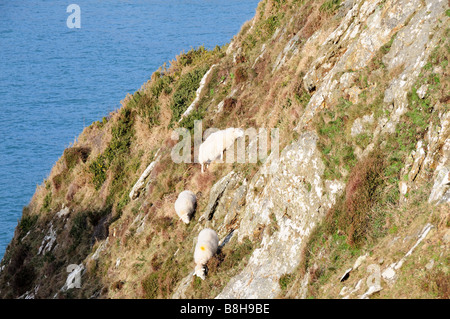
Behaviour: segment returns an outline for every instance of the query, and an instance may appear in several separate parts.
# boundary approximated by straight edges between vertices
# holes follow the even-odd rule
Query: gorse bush
[[[89,156],[91,150],[89,148],[85,147],[72,147],[64,150],[63,157],[64,155],[64,161],[66,165],[68,170],[72,169],[81,160],[83,163],[86,162]]]
[[[160,98],[158,97],[162,94],[160,93],[170,94],[171,90],[170,86],[171,84],[174,80],[172,76],[168,75],[163,75],[158,77],[155,83],[150,87],[151,92],[155,98]]]
[[[179,126],[189,129],[193,135],[194,121],[199,120],[203,120],[207,112],[208,107],[214,98],[221,99],[223,96],[220,94],[215,94],[220,92],[220,86],[219,82],[225,78],[219,79],[218,75],[218,71],[216,67],[211,73],[210,77],[205,86],[203,90],[205,92],[202,96],[196,108],[190,112],[190,114],[182,119],[179,124]]]
[[[120,117],[116,125],[112,127],[111,131],[112,137],[110,144],[106,152],[105,152],[109,162],[113,162],[114,158],[120,155],[128,153],[129,149],[131,145],[134,134],[133,123],[134,125],[134,115],[132,110],[128,108],[123,108],[120,114]]]
[[[178,56],[178,60],[181,66],[185,67],[191,64],[200,57],[208,51],[203,47],[205,46],[201,46],[196,49],[193,48],[186,53],[182,54]]]
[[[183,75],[178,82],[177,86],[173,95],[171,106],[170,106],[173,113],[172,117],[172,121],[178,121],[186,110],[190,104],[194,99],[201,80],[210,67],[206,65],[196,69],[188,73]]]
[[[25,236],[28,232],[28,231],[32,229],[38,219],[38,215],[28,216],[23,215],[23,216],[19,223],[18,227],[20,230],[20,237],[21,237]]]
[[[28,264],[26,265],[21,265],[23,266],[19,269],[18,269],[13,279],[12,284],[13,288],[16,292],[19,295],[24,293],[31,288],[31,286],[36,276],[35,270],[33,266]]]
[[[43,205],[42,207],[44,211],[48,212],[50,211],[50,207],[52,202],[52,193],[53,192],[49,191],[44,198]]]
[[[180,127],[183,127],[189,130],[190,130],[191,134],[193,134],[194,126],[194,122],[197,120],[201,120],[204,118],[206,111],[204,107],[199,107],[198,109],[194,110],[187,116],[183,118],[180,122]]]
[[[210,59],[217,57],[223,57],[224,53],[221,47],[217,46],[212,50],[207,50],[204,46],[200,46],[197,48],[191,48],[187,53],[183,53],[177,56],[177,64],[183,67],[193,64],[197,65],[205,62],[209,62]]]
[[[111,208],[107,206],[106,208],[100,210],[90,211],[79,211],[74,217],[71,222],[71,227],[69,233],[70,237],[72,240],[72,245],[68,248],[72,252],[78,249],[78,250],[86,252],[95,242],[97,240],[105,239],[107,234],[107,228],[109,223],[104,217],[111,213]]]
[[[88,224],[87,223],[87,214],[83,212],[80,212],[74,217],[72,221],[72,225],[71,229],[69,233],[73,240],[73,246],[75,246],[79,245],[82,239],[85,234]]]
[[[91,163],[89,167],[90,172],[93,174],[92,181],[92,182],[97,190],[101,187],[106,179],[107,176],[106,176],[109,166],[106,162],[106,158],[103,154],[99,156],[98,156],[96,160]]]
[[[209,80],[204,89],[204,94],[201,98],[196,108],[190,112],[190,114],[181,120],[179,126],[189,129],[193,134],[194,122],[196,120],[202,120],[205,116],[207,112],[208,106],[215,97],[222,98],[222,94],[215,94],[215,92],[220,92],[219,85],[219,81],[217,69],[215,69],[212,73]]]
[[[128,106],[136,108],[139,115],[146,121],[150,128],[159,124],[160,124],[159,118],[160,112],[160,108],[159,104],[158,97],[161,92],[156,92],[151,94],[149,93],[143,93],[137,92],[133,95],[133,99],[129,102]],[[155,86],[157,87],[157,85],[153,86],[152,87],[152,91]],[[159,88],[154,90],[159,90]]]
[[[266,36],[269,37],[273,35],[276,30],[276,29],[280,24],[280,16],[276,15],[273,15],[266,19],[264,23],[264,29],[267,34]]]
[[[165,94],[170,94],[172,91],[171,85],[174,80],[172,76],[168,75],[162,75],[158,70],[152,78],[156,78],[148,90],[135,92],[132,98],[126,105],[132,109],[136,109],[138,114],[146,121],[150,128],[160,124],[160,105],[159,98],[163,92]]]
[[[93,175],[92,181],[97,191],[103,184],[107,177],[107,173],[111,166],[118,165],[125,159],[122,157],[128,154],[134,135],[134,131],[133,127],[134,121],[134,114],[132,108],[126,107],[121,110],[120,116],[115,126],[112,127],[111,131],[112,137],[111,141],[105,151],[94,160],[89,166],[89,170]]]

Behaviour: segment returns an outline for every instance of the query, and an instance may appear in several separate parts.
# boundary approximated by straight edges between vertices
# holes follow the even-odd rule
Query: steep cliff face
[[[139,91],[123,100],[121,109],[85,129],[72,147],[67,148],[27,207],[0,266],[0,297],[45,298],[355,298],[449,298],[450,178],[449,47],[449,3],[442,0],[356,0],[352,1],[264,0],[259,3],[255,17],[244,25],[228,46],[208,51],[201,48],[181,54],[167,67],[161,67]],[[269,155],[251,163],[212,163],[204,174],[196,163],[175,163],[171,155],[176,144],[173,130],[184,126],[192,135],[195,120],[202,120],[202,129],[232,127],[277,129],[279,144],[269,143]],[[220,240],[219,253],[208,262],[208,275],[204,281],[193,276],[193,251],[198,233],[206,226],[216,230]],[[198,195],[195,216],[187,226],[177,218],[173,205],[179,193],[187,188]],[[258,142],[248,136],[245,144],[248,150]],[[79,279],[79,287],[71,288],[75,277]]]

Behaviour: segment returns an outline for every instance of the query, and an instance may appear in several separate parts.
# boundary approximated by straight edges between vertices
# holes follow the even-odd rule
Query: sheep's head
[[[206,273],[204,266],[199,264],[197,264],[195,268],[195,272],[194,275],[195,275],[202,279],[203,280],[205,280],[206,276],[205,278],[205,271]],[[200,248],[206,249],[203,246]]]
[[[181,210],[179,213],[179,220],[181,220],[186,224],[188,224],[190,222],[190,218],[186,211],[187,210]]]
[[[179,218],[186,224],[189,224],[190,220],[188,214],[184,211],[180,214],[183,216]]]

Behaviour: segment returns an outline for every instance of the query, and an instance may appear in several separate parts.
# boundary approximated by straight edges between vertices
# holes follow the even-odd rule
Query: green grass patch
[[[321,5],[319,10],[322,12],[331,13],[332,13],[338,9],[341,3],[341,0],[327,0]]]
[[[204,46],[200,46],[196,48],[191,48],[188,52],[180,54],[177,58],[178,63],[181,67],[185,67],[191,65],[196,65],[207,62],[208,63],[216,58],[224,57],[223,47],[217,46],[212,50],[207,50]]]
[[[290,284],[291,284],[295,277],[293,274],[286,274],[282,276],[281,276],[279,280],[279,284],[282,291],[286,291]]]
[[[326,110],[316,118],[316,122],[315,125],[317,128],[319,139],[318,145],[322,152],[322,158],[326,166],[324,173],[325,179],[338,179],[342,177],[342,168],[348,171],[356,164],[357,159],[354,153],[354,147],[351,139],[346,133],[348,122],[347,110],[352,104],[348,101],[342,99],[340,104],[336,106],[337,112]]]
[[[110,143],[104,152],[95,159],[89,166],[89,171],[93,174],[92,181],[97,191],[102,186],[106,179],[108,170],[114,166],[116,172],[125,173],[120,170],[126,160],[126,156],[129,152],[130,147],[134,137],[134,131],[133,127],[134,121],[134,113],[132,109],[128,107],[126,107],[121,110],[119,119],[116,124],[111,130],[112,138]]]
[[[127,106],[132,108],[136,108],[138,113],[147,123],[150,128],[160,124],[160,118],[159,120],[160,110],[159,101],[158,99],[159,93],[154,94],[137,92],[133,95],[133,99],[129,102]]]
[[[172,98],[172,102],[170,106],[173,113],[172,117],[172,121],[175,122],[179,120],[190,104],[194,99],[201,80],[210,67],[206,64],[205,66],[197,68],[192,71],[188,73],[183,75],[178,82],[174,93]]]
[[[31,216],[27,216],[23,214],[23,215],[18,225],[18,229],[20,230],[20,238],[22,238],[33,228],[36,223],[38,219],[38,216],[36,215]],[[25,207],[24,210],[25,212]]]
[[[44,198],[43,203],[42,209],[46,212],[49,212],[51,207],[52,201],[52,193],[53,192],[49,191]]]

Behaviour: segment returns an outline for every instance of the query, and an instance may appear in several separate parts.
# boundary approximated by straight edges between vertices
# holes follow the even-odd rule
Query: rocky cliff
[[[449,298],[450,191],[449,32],[449,2],[442,0],[262,0],[255,15],[227,45],[210,51],[200,47],[179,55],[167,66],[162,66],[142,88],[122,101],[122,108],[84,129],[74,144],[66,149],[24,210],[23,215],[0,266],[0,297],[10,298]],[[174,132],[179,127],[193,135],[195,120],[201,120],[202,129],[236,127],[277,131],[267,156],[243,163],[212,163],[204,174],[197,163],[174,163],[173,153],[178,141]],[[208,262],[208,274],[204,281],[194,276],[193,251],[199,231],[207,226],[216,230],[220,240],[219,252]],[[193,220],[187,226],[177,218],[173,205],[179,193],[187,188],[197,194],[198,203]],[[244,143],[248,150],[257,143],[257,138],[248,135]]]

